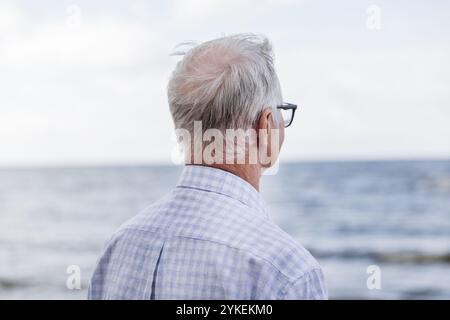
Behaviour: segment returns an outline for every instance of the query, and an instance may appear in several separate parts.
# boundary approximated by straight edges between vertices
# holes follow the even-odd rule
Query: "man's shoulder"
[[[249,244],[251,250],[256,256],[260,257],[272,265],[271,266],[290,280],[294,280],[315,269],[320,269],[318,262],[304,246],[274,223],[270,221],[266,223],[263,227],[256,231]]]
[[[235,251],[239,251],[242,256],[249,257],[266,265],[289,280],[293,280],[314,269],[320,269],[319,265],[306,248],[278,226],[269,218],[264,216],[264,213],[249,207],[244,204],[224,196],[210,193],[203,195],[209,199],[198,197],[196,202],[189,199],[179,200],[180,194],[170,193],[165,197],[154,203],[119,228],[112,238],[121,242],[132,242],[151,243],[154,238],[166,238],[175,237],[189,239],[189,241],[206,241],[212,245],[222,246]],[[215,198],[221,205],[210,203],[211,198]]]

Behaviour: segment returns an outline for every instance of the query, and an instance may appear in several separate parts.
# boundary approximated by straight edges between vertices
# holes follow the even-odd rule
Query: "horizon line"
[[[66,169],[89,168],[98,168],[100,167],[107,168],[144,167],[173,167],[182,166],[185,164],[178,164],[168,161],[152,161],[109,161],[87,162],[67,162],[18,164],[0,164],[0,170],[31,169]],[[313,158],[280,160],[280,164],[294,164],[347,163],[359,163],[382,162],[443,162],[450,161],[450,156],[446,156],[444,157],[378,157],[344,158]]]

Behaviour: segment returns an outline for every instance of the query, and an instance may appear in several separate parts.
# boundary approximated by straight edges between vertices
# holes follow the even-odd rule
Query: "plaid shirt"
[[[177,186],[166,196],[120,227],[105,247],[92,277],[88,295],[90,299],[327,299],[327,293],[321,268],[309,252],[272,222],[260,195],[249,183],[226,171],[209,167],[191,165],[185,167]]]

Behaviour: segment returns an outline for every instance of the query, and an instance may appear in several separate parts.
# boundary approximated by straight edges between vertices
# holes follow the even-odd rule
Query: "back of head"
[[[281,90],[274,66],[272,47],[267,38],[251,34],[241,34],[237,35],[226,36],[197,45],[182,53],[184,57],[177,65],[168,84],[168,97],[170,109],[176,129],[184,128],[192,132],[194,121],[201,121],[203,130],[218,129],[222,131],[226,129],[246,129],[252,127],[258,119],[260,112],[265,108],[270,107],[274,108],[282,102]]]

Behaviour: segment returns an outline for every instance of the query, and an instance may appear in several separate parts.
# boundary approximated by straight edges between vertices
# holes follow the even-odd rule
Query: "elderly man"
[[[188,50],[173,73],[168,86],[169,103],[176,130],[183,130],[179,138],[186,152],[186,164],[176,187],[161,199],[120,227],[107,244],[92,277],[89,292],[90,299],[327,299],[327,293],[321,268],[308,251],[272,222],[259,192],[259,182],[263,170],[274,164],[284,137],[284,127],[291,125],[296,107],[290,104],[283,104],[279,82],[274,68],[272,50],[267,38],[251,35],[234,35],[209,41]],[[233,130],[245,130],[244,144],[236,141]]]

